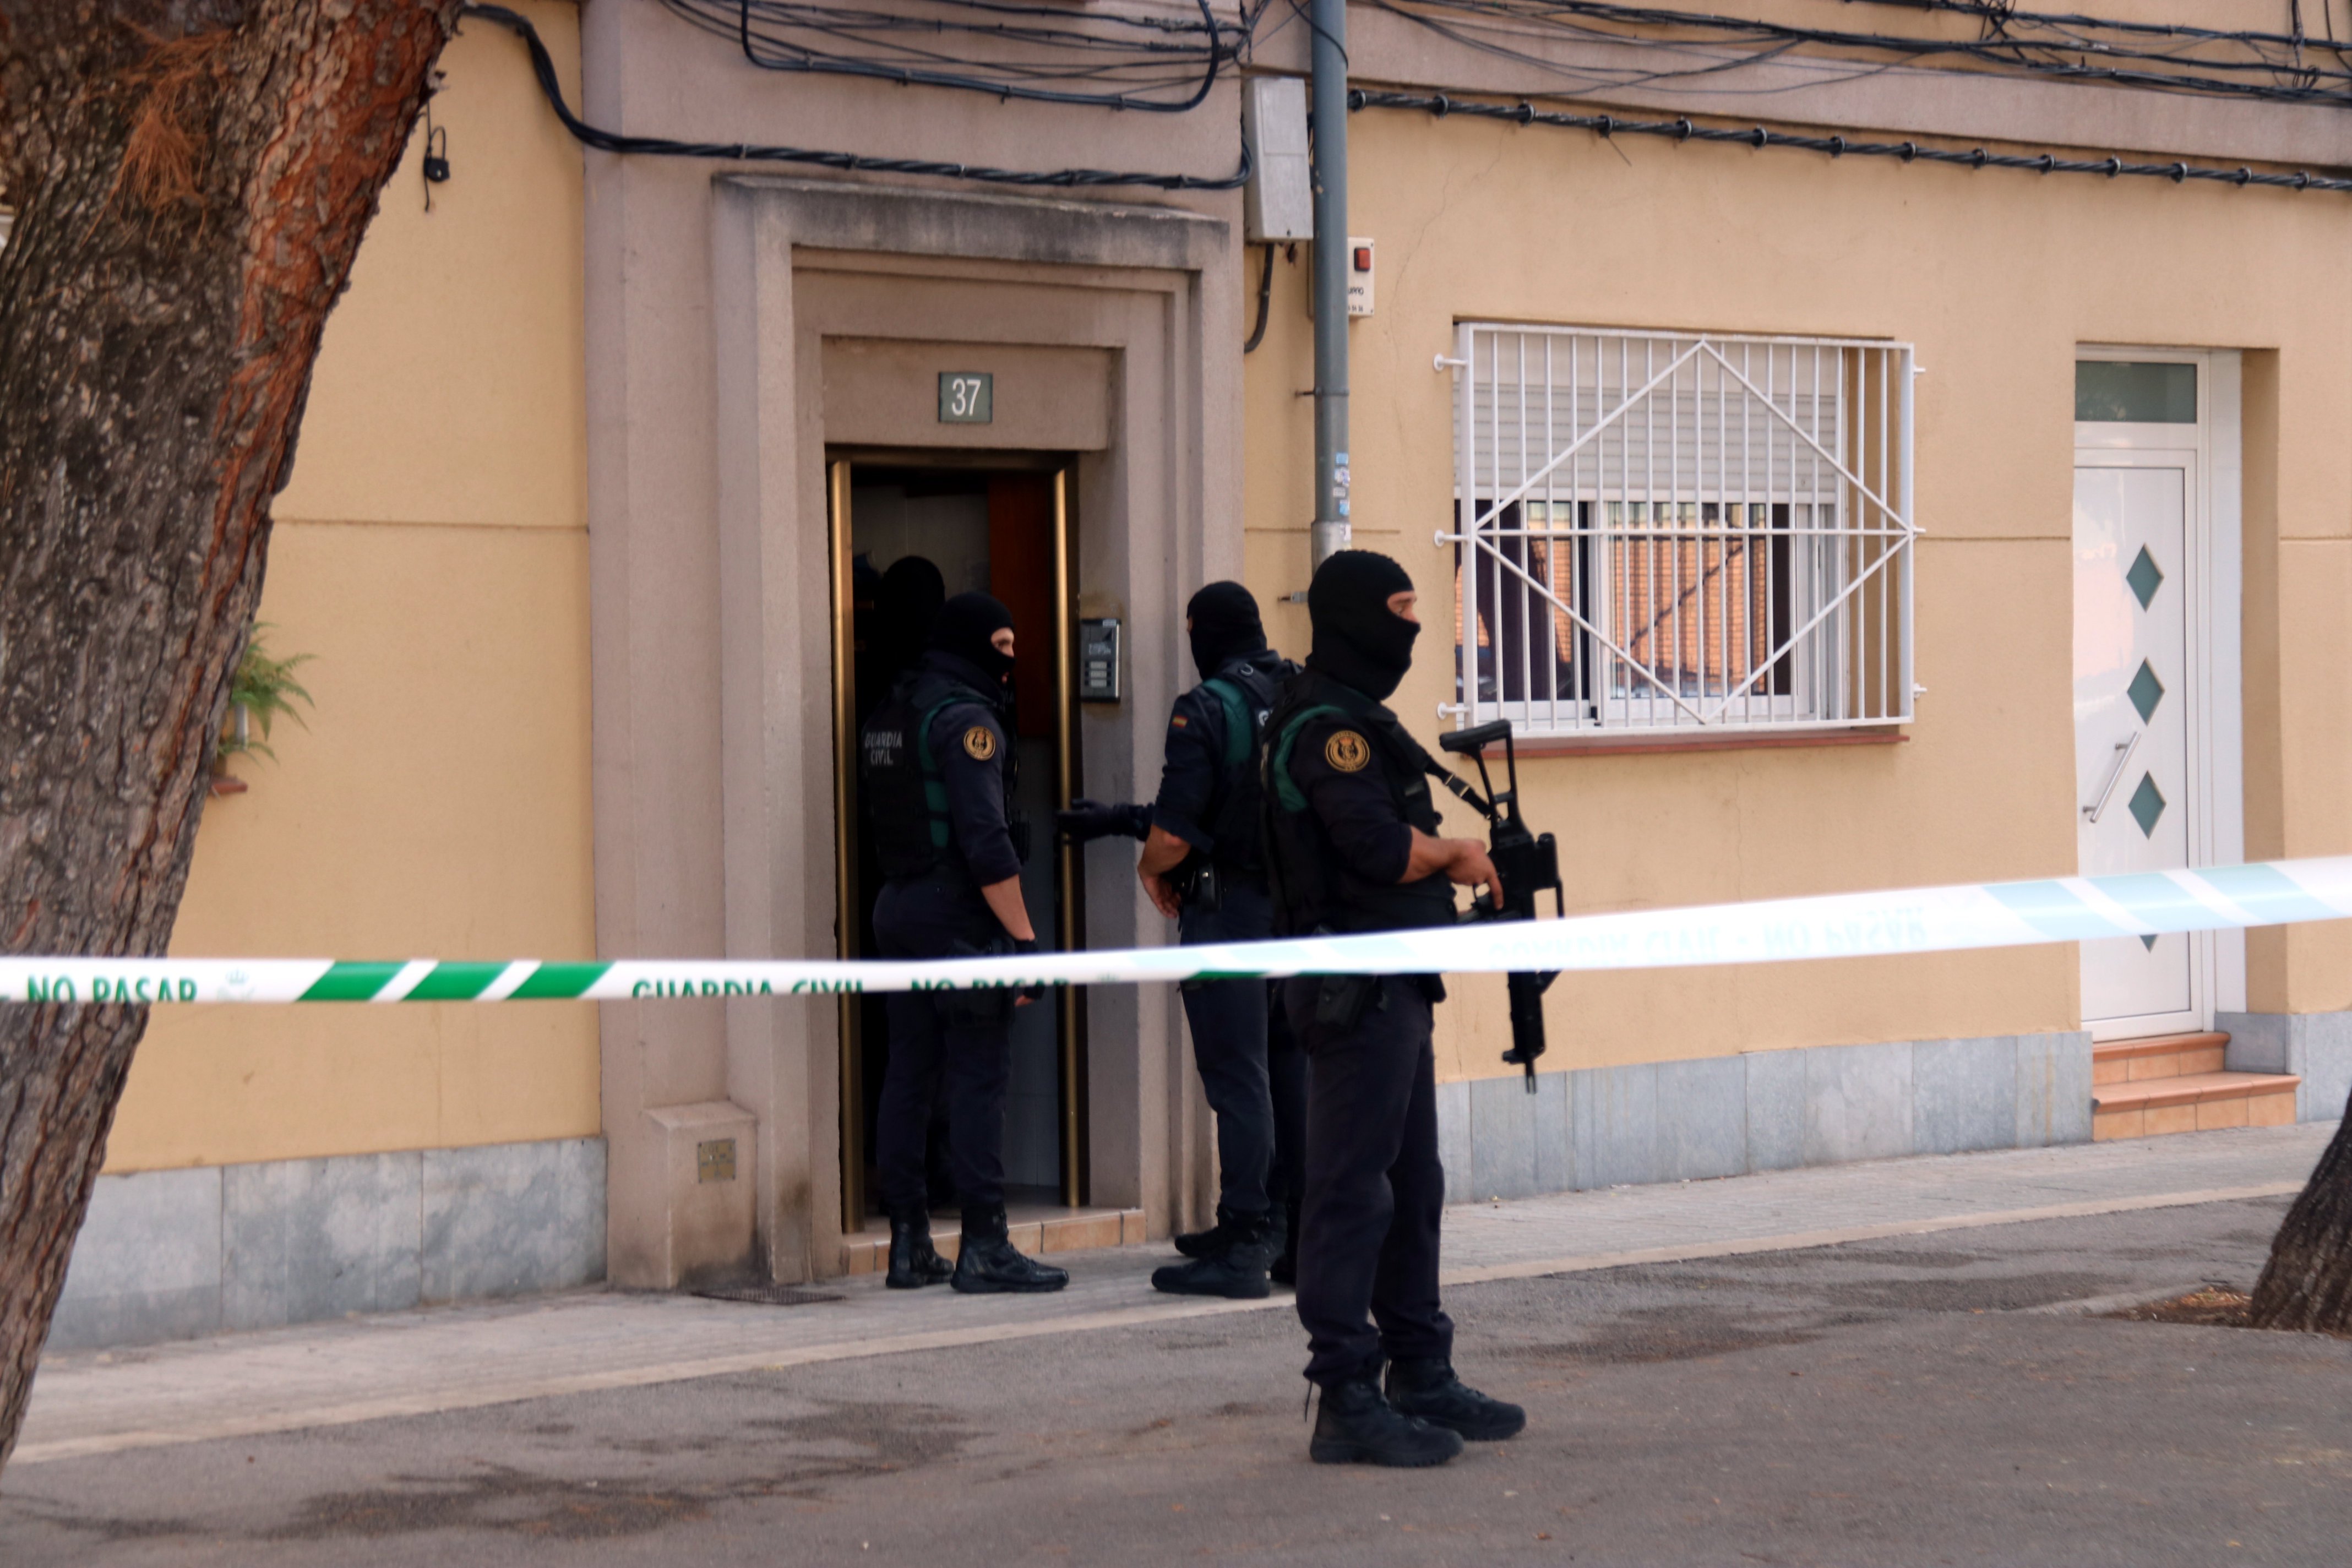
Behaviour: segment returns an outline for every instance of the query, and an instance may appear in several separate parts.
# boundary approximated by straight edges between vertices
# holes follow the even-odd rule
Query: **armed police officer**
[[[1297,977],[1283,983],[1282,1004],[1308,1060],[1306,1191],[1297,1265],[1297,1310],[1311,1347],[1306,1374],[1322,1393],[1309,1455],[1317,1463],[1441,1464],[1471,1440],[1507,1439],[1524,1427],[1524,1412],[1462,1384],[1451,1367],[1453,1324],[1439,1303],[1438,1266],[1444,1176],[1438,1155],[1432,1040],[1433,1006],[1444,994],[1435,974]],[[1443,836],[1428,782],[1437,765],[1381,703],[1403,679],[1419,629],[1412,583],[1400,564],[1378,553],[1347,550],[1326,560],[1308,588],[1313,645],[1305,670],[1286,683],[1266,728],[1264,767],[1266,848],[1279,927],[1285,934],[1352,933],[1454,923],[1454,886],[1486,887],[1499,905],[1502,890],[1484,845]]]
[[[1027,834],[1008,810],[1016,777],[1013,727],[1008,721],[1015,638],[1009,611],[990,595],[970,592],[948,599],[937,613],[925,652],[861,731],[860,774],[885,882],[874,915],[876,937],[885,957],[937,958],[1037,951],[1019,880]],[[905,1289],[949,1281],[958,1292],[1059,1290],[1067,1273],[1022,1256],[1008,1240],[1002,1150],[1010,1067],[1010,1010],[1035,994],[984,990],[893,994],[887,1000],[889,1054],[877,1118],[877,1164],[891,1229],[887,1286]],[[950,1268],[930,1241],[924,1151],[935,1093],[947,1098],[950,1165],[961,1210],[961,1251]]]
[[[1265,878],[1259,805],[1258,744],[1280,683],[1297,668],[1268,647],[1257,603],[1243,584],[1218,581],[1197,591],[1186,607],[1186,628],[1200,684],[1174,700],[1158,795],[1151,805],[1105,805],[1080,800],[1058,820],[1076,841],[1124,833],[1145,841],[1137,873],[1156,909],[1179,921],[1180,942],[1189,944],[1261,940],[1272,933],[1272,906]],[[1180,988],[1206,1099],[1215,1117],[1221,1188],[1215,1226],[1174,1238],[1188,1261],[1157,1269],[1151,1282],[1162,1291],[1242,1299],[1266,1297],[1272,1280],[1290,1282],[1302,1158],[1305,1065],[1283,1027],[1269,1028],[1269,986],[1260,979],[1190,982]]]

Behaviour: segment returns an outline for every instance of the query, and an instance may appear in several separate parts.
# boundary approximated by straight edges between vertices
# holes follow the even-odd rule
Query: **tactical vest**
[[[1299,936],[1324,931],[1342,933],[1453,924],[1456,918],[1452,886],[1442,875],[1410,883],[1381,884],[1365,880],[1341,858],[1297,780],[1292,767],[1298,738],[1308,723],[1320,717],[1342,716],[1370,738],[1381,779],[1404,822],[1434,837],[1442,827],[1427,779],[1436,764],[1387,710],[1349,688],[1313,671],[1303,671],[1286,683],[1268,722],[1262,757],[1264,838],[1266,869],[1280,933]]]
[[[1280,681],[1297,668],[1278,659],[1270,668],[1244,661],[1228,663],[1201,686],[1219,702],[1225,729],[1219,780],[1202,823],[1214,842],[1212,860],[1223,870],[1242,873],[1254,881],[1264,869],[1261,811],[1262,790],[1258,756],[1260,744],[1279,696]]]
[[[998,714],[1002,705],[978,690],[939,671],[919,668],[901,678],[862,731],[859,763],[861,801],[884,877],[891,880],[921,876],[945,864],[961,868],[961,856],[950,856],[953,832],[944,773],[929,739],[934,721],[944,709],[970,703]],[[1017,780],[1016,746],[1008,742],[998,749],[1007,803],[1013,799]]]

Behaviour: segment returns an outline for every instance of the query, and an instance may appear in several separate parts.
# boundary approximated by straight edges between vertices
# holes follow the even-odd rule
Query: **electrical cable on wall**
[[[2198,164],[2006,153],[1770,130],[1700,125],[1689,119],[1647,120],[1537,110],[1527,100],[1507,103],[1356,89],[1349,95],[1350,108],[1416,109],[1440,117],[1451,113],[1615,134],[1653,136],[1963,166],[2315,190],[2352,190],[2352,180],[2306,173],[2277,174]],[[804,164],[849,172],[903,174],[1020,187],[1231,190],[1246,184],[1252,172],[1246,145],[1233,174],[1207,176],[1081,168],[1037,171],[744,142],[698,142],[612,132],[582,121],[565,101],[552,59],[530,20],[504,6],[477,4],[461,13],[507,27],[525,42],[542,93],[568,132],[584,146],[614,153]],[[1786,28],[1743,19],[1576,0],[1369,0],[1408,17],[1407,6],[1486,15],[1542,25],[1547,15],[1690,23],[1771,34],[1769,54],[1780,54],[1799,42],[1839,41],[1941,50],[1963,47],[1953,42]],[[2251,47],[2299,46],[2291,37],[2019,12],[1977,0],[1864,0],[1908,9],[1977,14],[2002,30],[2029,25],[2101,29]],[[1194,26],[1212,39],[1192,99],[1156,103],[1159,110],[1189,108],[1212,85],[1220,62],[1245,54],[1272,0],[1241,1],[1237,26],[1225,35],[1202,0],[1203,22]],[[2211,82],[2158,74],[2147,86],[2313,101],[2352,101],[2346,92]],[[781,11],[781,0],[663,0],[676,11],[727,9],[746,31],[754,5]],[[907,79],[1017,97],[1042,97],[1047,91],[973,79],[949,83]],[[954,4],[1027,16],[1036,7],[952,0]],[[1261,280],[1259,319],[1249,346],[1262,339],[1271,267]],[[2305,74],[2352,82],[2352,72],[2340,66]],[[1474,46],[1548,66],[1554,63],[1499,46]],[[1658,40],[1636,35],[1595,32],[1617,42]],[[1744,56],[1709,67],[1710,73],[1763,57]],[[1647,72],[1641,80],[1669,80],[1678,72]],[[1114,94],[1080,100],[1116,107]],[[2341,61],[2345,52],[2332,43],[2319,47]]]
[[[1698,124],[1687,117],[1661,121],[1537,110],[1528,100],[1505,104],[1461,99],[1440,93],[1427,95],[1352,89],[1348,99],[1351,111],[1370,109],[1413,110],[1440,118],[1461,115],[1520,124],[1588,130],[1603,136],[1632,135],[1821,153],[1835,157],[1888,158],[1977,169],[1996,168],[2050,174],[2158,178],[2179,184],[2190,181],[2297,190],[2352,191],[2352,179],[2302,173],[2280,174],[2177,162],[2139,163],[2114,156],[2102,159],[2063,158],[2052,153],[1995,153],[1980,146],[1964,151],[1913,142],[1885,142],[1772,130],[1761,125],[1741,128]]]
[[[2352,69],[2340,45],[2293,36],[2118,21],[2085,16],[2030,13],[1958,0],[1876,0],[1913,9],[1958,11],[1984,18],[1983,36],[1969,38],[1812,27],[1709,12],[1590,0],[1360,0],[1463,47],[1547,72],[1571,87],[1624,87],[1706,79],[1769,60],[1846,78],[1906,68],[2048,78],[2204,96],[2312,103],[2352,104]],[[1645,64],[1571,63],[1536,51],[1533,45],[1562,39],[1641,48]]]
[[[566,130],[584,146],[606,153],[739,162],[806,164],[845,171],[904,174],[1024,187],[1142,187],[1171,191],[1237,189],[1247,182],[1253,169],[1245,144],[1236,172],[1225,176],[1202,176],[1076,168],[1049,171],[1024,171],[921,159],[887,157],[770,144],[701,142],[623,134],[601,129],[578,119],[565,100],[552,58],[530,21],[504,5],[468,5],[460,14],[501,26],[520,37],[530,52],[534,73],[546,99]]]
[[[1199,19],[1020,4],[1013,0],[901,0],[889,10],[792,0],[661,0],[666,8],[701,30],[735,41],[749,62],[770,70],[854,75],[906,84],[962,89],[1004,98],[1157,112],[1181,112],[1199,106],[1234,55],[1208,0],[1194,0]],[[972,48],[1000,46],[1000,58],[981,58]],[[919,40],[964,40],[964,49]]]
[[[1257,291],[1255,325],[1243,348],[1243,353],[1246,355],[1254,352],[1262,342],[1268,325],[1271,288],[1276,262],[1276,243],[1267,243],[1264,246],[1265,255],[1262,273]]]
[[[452,172],[447,153],[446,129],[435,124],[430,97],[424,108],[424,145],[421,164],[425,213],[434,212],[433,186],[450,180]],[[440,89],[439,73],[436,73],[435,90]]]
[[[2323,6],[2323,20],[2328,33],[2324,44],[2294,30],[2284,35],[2247,29],[2215,29],[2189,25],[2098,17],[2078,13],[2043,13],[2017,10],[2009,0],[1841,0],[1847,5],[1869,5],[1933,13],[1969,15],[1983,19],[1989,30],[2006,30],[2010,26],[2088,27],[2130,35],[2207,41],[2227,41],[2298,47],[2305,44],[2336,48],[2332,13]],[[2289,0],[2290,18],[2299,18],[2299,0]]]

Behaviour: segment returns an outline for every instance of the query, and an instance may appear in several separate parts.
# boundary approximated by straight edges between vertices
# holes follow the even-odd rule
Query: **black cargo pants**
[[[1003,1148],[1009,1074],[1012,992],[895,992],[885,999],[889,1028],[888,1058],[877,1113],[876,1158],[884,1205],[895,1213],[927,1208],[926,1151],[935,1097],[944,1096],[947,1110],[949,1169],[960,1199],[969,1205],[1003,1203]],[[1003,941],[1003,928],[968,884],[934,877],[889,882],[877,900],[874,924],[881,953],[897,959],[971,956]]]
[[[1430,997],[1421,976],[1366,977],[1368,994],[1354,1022],[1317,1021],[1321,978],[1307,975],[1283,983],[1284,1011],[1308,1060],[1305,1194],[1297,1260],[1297,1308],[1311,1348],[1306,1376],[1325,1387],[1365,1374],[1384,1357],[1450,1358],[1454,1326],[1440,1304],[1438,1272],[1444,1174],[1438,1155]]]
[[[1239,979],[1185,984],[1180,989],[1205,1097],[1214,1115],[1220,1170],[1220,1208],[1240,1215],[1265,1215],[1276,1192],[1272,1184],[1277,1155],[1276,1071],[1290,1068],[1282,1088],[1289,1089],[1296,1079],[1295,1062],[1269,1065],[1269,988],[1263,980]],[[1186,945],[1264,940],[1272,934],[1272,900],[1264,889],[1228,883],[1215,910],[1187,904],[1180,919],[1180,941]]]

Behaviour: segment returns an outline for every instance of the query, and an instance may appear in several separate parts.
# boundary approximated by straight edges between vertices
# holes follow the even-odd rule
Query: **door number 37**
[[[987,424],[992,422],[992,373],[943,372],[939,374],[938,422]]]

